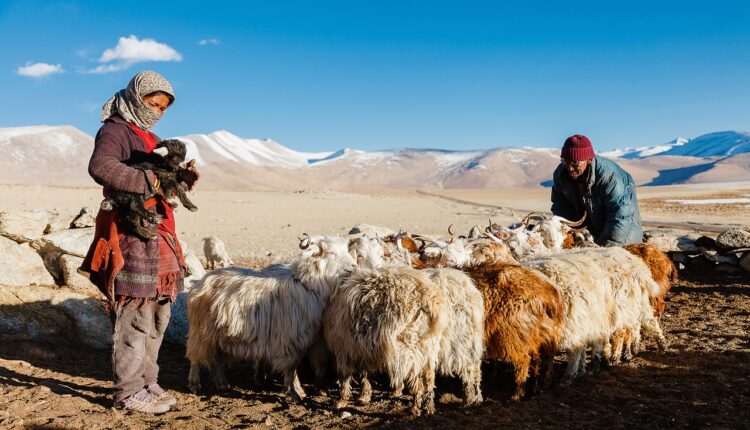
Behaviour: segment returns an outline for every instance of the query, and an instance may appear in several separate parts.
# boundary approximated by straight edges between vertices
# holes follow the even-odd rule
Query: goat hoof
[[[199,208],[192,206],[194,207],[188,207],[188,210],[192,212],[196,212],[198,209]]]
[[[216,387],[217,391],[227,391],[232,387],[227,383],[220,383],[222,384],[217,384]]]
[[[189,388],[190,392],[195,395],[199,395],[201,393],[202,389],[201,385],[199,384],[195,385],[190,385]]]

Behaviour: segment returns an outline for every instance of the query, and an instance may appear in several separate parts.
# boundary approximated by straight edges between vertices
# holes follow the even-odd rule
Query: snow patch
[[[679,200],[680,199],[672,200],[667,200],[667,202],[673,203],[677,203],[685,205],[717,204],[731,204],[750,203],[750,198],[729,198],[725,199],[697,199],[689,200],[691,199]]]

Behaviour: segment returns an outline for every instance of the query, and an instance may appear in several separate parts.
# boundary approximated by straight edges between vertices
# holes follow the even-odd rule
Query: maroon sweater
[[[105,192],[109,188],[148,195],[154,195],[154,175],[149,171],[144,171],[127,166],[136,153],[146,151],[145,143],[128,125],[122,118],[112,117],[104,122],[95,139],[95,147],[88,166],[89,173],[96,182],[105,187]],[[119,245],[125,265],[114,275],[114,294],[124,296],[142,298],[151,298],[156,296],[159,277],[160,252],[158,240],[145,241],[124,229],[118,220]],[[182,280],[181,275],[177,285],[178,291],[182,289]],[[96,246],[98,238],[95,238],[92,249]],[[105,215],[100,212],[97,219]]]

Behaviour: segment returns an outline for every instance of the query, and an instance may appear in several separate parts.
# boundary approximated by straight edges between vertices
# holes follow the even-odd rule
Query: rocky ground
[[[311,398],[304,404],[287,404],[278,377],[265,387],[255,387],[249,370],[240,365],[230,370],[229,379],[235,385],[231,391],[221,393],[210,390],[202,396],[190,394],[186,387],[187,365],[182,347],[165,343],[160,356],[161,383],[179,399],[171,412],[158,416],[112,410],[109,353],[60,343],[12,341],[0,344],[0,428],[89,429],[121,429],[177,428],[184,429],[280,428],[284,429],[385,427],[390,428],[693,428],[750,428],[750,278],[744,275],[684,274],[672,290],[662,322],[672,349],[664,354],[656,352],[653,343],[647,342],[647,350],[630,363],[582,377],[569,386],[553,385],[536,397],[518,402],[509,401],[511,376],[508,370],[485,365],[484,404],[472,409],[462,408],[460,384],[449,378],[439,378],[437,415],[413,419],[407,415],[408,398],[390,398],[383,380],[377,381],[373,402],[366,406],[355,405],[343,412],[332,410],[332,399],[339,395],[334,380],[328,381],[327,396],[319,394],[310,384],[311,374],[303,372],[302,379]],[[564,364],[560,359],[555,367],[558,374],[562,371]]]

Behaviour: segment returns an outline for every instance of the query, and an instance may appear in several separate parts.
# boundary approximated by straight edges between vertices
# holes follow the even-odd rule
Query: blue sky
[[[2,0],[0,12],[0,127],[42,124],[70,124],[92,135],[98,130],[100,106],[139,70],[153,69],[173,82],[178,100],[155,130],[162,137],[226,130],[243,137],[271,138],[295,150],[320,151],[351,147],[368,150],[406,147],[481,149],[502,146],[558,147],[572,133],[588,134],[597,150],[660,144],[679,136],[689,137],[720,130],[750,130],[750,2],[551,2],[393,1],[237,2],[145,1],[110,2]],[[107,73],[89,73],[99,67],[115,70]],[[128,51],[121,38],[136,42]]]

